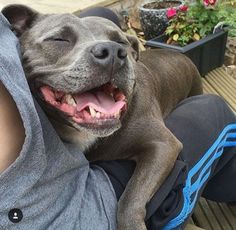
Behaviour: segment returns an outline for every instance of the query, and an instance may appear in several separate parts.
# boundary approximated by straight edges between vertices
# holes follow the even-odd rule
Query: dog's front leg
[[[162,126],[162,136],[158,135],[157,139],[153,140],[153,137],[149,138],[152,140],[144,144],[138,149],[136,147],[136,151],[139,151],[138,156],[136,160],[136,167],[133,175],[127,185],[125,190],[120,199],[118,205],[118,211],[117,215],[118,225],[118,230],[145,230],[146,226],[144,220],[146,213],[146,205],[150,200],[156,191],[157,191],[172,169],[178,155],[182,148],[182,145],[172,133],[166,128]]]

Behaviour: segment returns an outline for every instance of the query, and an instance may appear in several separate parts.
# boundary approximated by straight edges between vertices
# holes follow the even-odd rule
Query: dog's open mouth
[[[75,122],[79,124],[90,123],[103,123],[110,120],[119,120],[122,114],[127,108],[126,98],[123,92],[119,89],[110,83],[108,83],[102,86],[83,93],[77,94],[70,94],[60,91],[56,90],[51,87],[46,85],[41,87],[40,88],[43,98],[47,103],[63,112],[72,118]]]

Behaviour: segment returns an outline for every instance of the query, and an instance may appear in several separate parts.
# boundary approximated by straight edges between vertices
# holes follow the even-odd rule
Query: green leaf
[[[178,40],[179,36],[179,34],[175,34],[174,36],[173,34],[173,40],[176,41]]]
[[[201,38],[199,34],[195,33],[193,36],[193,40],[197,41],[201,39],[199,38]]]
[[[169,35],[175,30],[171,28],[167,28],[165,32],[166,35]]]

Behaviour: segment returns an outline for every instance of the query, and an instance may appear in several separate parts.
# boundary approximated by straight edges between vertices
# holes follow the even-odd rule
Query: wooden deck
[[[67,1],[61,0],[56,0],[58,1],[52,0],[4,0],[0,0],[0,10],[5,6],[9,4],[23,4],[33,8],[37,10],[42,13],[76,13],[86,8],[97,6],[109,6],[117,2],[119,2],[119,0],[76,0],[78,1],[72,0],[65,0]]]
[[[192,216],[191,224],[192,223],[206,230],[235,230],[236,228],[236,206],[231,206],[224,203],[218,203],[201,198],[201,199],[196,208]]]
[[[236,111],[236,79],[227,74],[223,68],[219,68],[215,70],[214,70],[207,75],[203,80],[204,93],[211,93],[215,94],[220,95],[225,99],[231,108],[235,111]]]

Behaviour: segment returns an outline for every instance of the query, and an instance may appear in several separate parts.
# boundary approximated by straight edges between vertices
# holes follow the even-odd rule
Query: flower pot
[[[206,75],[210,71],[214,69],[223,65],[227,39],[228,31],[226,30],[220,30],[215,33],[209,35],[204,38],[182,47],[171,45],[166,44],[167,37],[164,35],[159,36],[146,42],[146,46],[171,49],[184,54],[190,58],[196,66],[202,76]]]
[[[165,30],[168,24],[168,19],[166,15],[166,13],[167,9],[172,8],[177,9],[184,4],[181,0],[166,0],[168,1],[162,0],[155,0],[157,1],[152,1],[146,2],[139,7],[139,16],[141,25],[145,35],[145,38],[148,40],[162,34]]]

